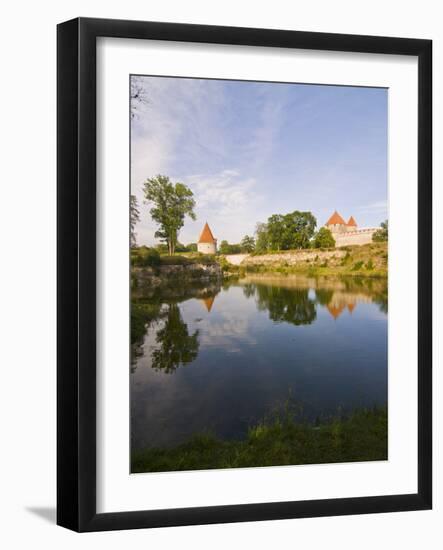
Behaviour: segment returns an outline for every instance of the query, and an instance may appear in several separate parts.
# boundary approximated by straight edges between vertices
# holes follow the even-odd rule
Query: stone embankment
[[[220,265],[216,263],[211,264],[197,263],[180,265],[166,265],[155,267],[133,267],[131,271],[132,279],[137,287],[146,287],[155,288],[163,285],[168,286],[177,282],[201,282],[218,281],[222,279],[222,271]]]
[[[267,254],[265,255],[246,255],[242,260],[240,265],[244,266],[265,265],[294,266],[300,264],[304,264],[307,262],[323,262],[332,259],[341,259],[346,255],[346,251],[342,250],[327,250],[323,251],[317,250],[313,251],[305,250],[301,250],[295,251]],[[230,261],[228,256],[227,259]]]

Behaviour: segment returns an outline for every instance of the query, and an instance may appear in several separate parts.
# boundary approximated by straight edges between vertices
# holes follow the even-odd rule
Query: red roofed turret
[[[207,222],[206,222],[204,227],[201,233],[197,244],[197,248],[198,252],[205,254],[216,254],[217,250],[217,240],[215,239]]]
[[[326,226],[331,225],[346,225],[345,221],[344,220],[336,210],[329,219],[326,224]]]
[[[206,222],[204,227],[200,235],[198,242],[201,243],[208,243],[215,244],[216,242],[215,238],[214,238],[210,228],[209,227],[208,223]]]
[[[357,227],[357,225],[355,220],[352,215],[348,220],[347,225],[348,226],[353,227]]]

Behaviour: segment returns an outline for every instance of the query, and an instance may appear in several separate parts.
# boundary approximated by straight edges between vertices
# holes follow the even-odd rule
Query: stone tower
[[[334,212],[326,223],[326,227],[334,234],[341,233],[345,232],[347,228],[347,224],[341,216],[337,211],[334,211]]]
[[[204,227],[201,233],[197,244],[197,248],[198,252],[205,254],[215,254],[217,250],[217,240],[215,239],[207,222],[206,222]]]

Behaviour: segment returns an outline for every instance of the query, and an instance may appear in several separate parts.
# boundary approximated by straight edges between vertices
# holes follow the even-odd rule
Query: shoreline
[[[287,415],[279,416],[269,421],[264,420],[249,428],[247,436],[239,440],[223,440],[210,433],[196,434],[186,442],[170,448],[154,448],[131,452],[131,473],[179,471],[293,465],[388,460],[387,439],[387,406],[369,409],[357,409],[345,418],[336,417],[319,425],[298,421]]]

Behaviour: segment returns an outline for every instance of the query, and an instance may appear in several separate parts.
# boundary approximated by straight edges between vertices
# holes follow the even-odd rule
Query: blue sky
[[[187,219],[178,239],[184,243],[196,242],[206,220],[219,241],[239,242],[245,234],[253,234],[257,222],[265,222],[270,215],[298,210],[311,211],[317,218],[319,228],[336,208],[346,219],[352,214],[360,227],[378,226],[387,216],[387,89],[330,86],[155,77],[139,77],[144,86],[149,102],[132,121],[131,166],[131,190],[139,199],[141,220],[136,228],[138,244],[153,245],[156,228],[149,215],[149,206],[143,203],[142,185],[145,180],[158,174],[168,175],[173,181],[181,181],[190,187],[195,194],[197,221]]]

